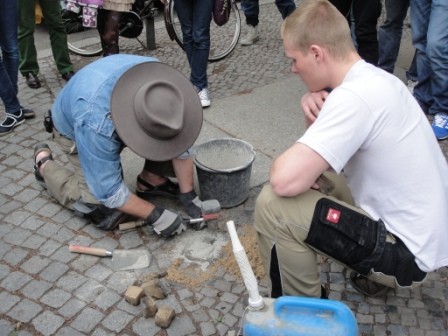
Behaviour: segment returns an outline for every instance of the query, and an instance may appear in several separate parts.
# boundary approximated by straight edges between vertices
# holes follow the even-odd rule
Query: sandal
[[[41,143],[37,144],[34,148],[34,158],[35,164],[33,168],[34,170],[34,174],[37,181],[42,187],[46,189],[45,181],[43,177],[40,173],[39,170],[43,163],[44,163],[49,160],[53,160],[53,155],[52,157],[51,151],[47,143]],[[38,154],[43,151],[46,151],[50,153],[49,155],[44,157],[37,162],[36,163],[36,158]]]
[[[390,290],[390,288],[381,284],[372,281],[358,273],[352,271],[350,275],[350,280],[353,287],[358,291],[366,296],[372,297],[383,296]]]
[[[137,182],[142,185],[147,189],[143,190],[136,189],[136,193],[139,197],[147,200],[152,198],[154,196],[161,196],[174,198],[178,198],[180,191],[178,184],[173,182],[169,179],[165,182],[159,185],[155,186],[152,185],[139,176],[137,178]]]

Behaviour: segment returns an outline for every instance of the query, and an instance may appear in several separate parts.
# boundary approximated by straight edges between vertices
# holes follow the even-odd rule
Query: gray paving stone
[[[124,249],[130,249],[138,247],[142,245],[143,241],[137,231],[132,231],[121,235],[120,239],[119,240],[121,247],[122,245]]]
[[[10,272],[10,267],[9,267],[6,265],[0,264],[0,280],[6,277]]]
[[[115,291],[120,294],[125,292],[130,285],[134,284],[137,279],[136,280],[135,274],[134,274],[127,272],[116,272],[111,275],[107,280],[107,286]]]
[[[221,296],[221,300],[230,303],[236,303],[239,299],[239,297],[231,293],[225,293]]]
[[[209,322],[201,322],[200,325],[200,331],[201,329],[200,335],[205,336],[210,336],[215,334],[216,333],[216,329],[213,323]]]
[[[52,236],[53,239],[61,243],[65,243],[73,239],[76,235],[70,230],[64,227],[61,227],[56,234]],[[72,259],[70,258],[67,261]]]
[[[114,310],[109,314],[106,317],[102,322],[103,326],[112,331],[118,334],[122,333],[121,332],[128,324],[133,318],[133,316],[123,311],[118,310]]]
[[[63,318],[48,311],[44,311],[43,313],[33,319],[32,323],[33,325],[36,329],[38,331],[44,335],[53,335],[56,331],[58,329],[62,326],[64,322]]]
[[[75,315],[82,309],[86,307],[86,303],[83,301],[79,300],[75,298],[72,298],[63,305],[58,311],[60,314],[66,318],[71,318]]]
[[[15,295],[11,295],[11,294],[5,291],[1,291],[0,294],[0,303],[1,301],[0,308],[0,312],[4,314],[5,313],[18,302],[20,301],[20,298],[19,297]]]
[[[111,290],[107,289],[99,295],[98,296],[94,302],[97,306],[104,310],[108,309],[119,301],[122,298],[117,293]]]
[[[72,327],[82,332],[86,333],[90,333],[104,317],[104,314],[101,313],[94,309],[88,307],[82,310],[82,311],[75,319],[70,325]]]
[[[87,270],[85,273],[86,276],[91,278],[99,282],[101,282],[107,278],[112,272],[112,270],[101,265],[94,265],[94,266]]]
[[[42,311],[42,307],[39,305],[27,299],[24,299],[14,306],[7,314],[10,317],[16,320],[21,322],[26,323],[30,322],[37,314]]]
[[[56,280],[60,278],[63,274],[67,272],[68,268],[65,264],[58,262],[52,262],[50,265],[41,272],[40,271],[40,276],[45,280],[52,282],[56,282]]]
[[[32,280],[22,289],[22,293],[28,298],[30,299],[37,300],[52,287],[52,284],[48,282],[39,280]]]
[[[55,253],[51,255],[51,258],[65,264],[69,263],[71,261],[76,258],[76,254],[70,252],[68,248],[68,243],[67,245],[63,245],[58,249],[57,249]],[[66,230],[64,228],[60,230],[59,229],[58,234],[57,234],[51,238],[56,239],[59,233],[59,232],[64,231]],[[71,236],[75,236],[72,233]]]
[[[4,278],[0,284],[0,286],[4,288],[5,290],[13,292],[20,289],[30,281],[33,279],[28,275],[21,272],[15,271],[11,273],[5,278]]]
[[[155,336],[161,329],[161,328],[155,325],[154,319],[150,319],[140,318],[132,325],[132,329],[134,333],[139,336]]]
[[[19,247],[18,247],[8,251],[3,257],[2,259],[10,265],[15,266],[21,263],[28,255],[28,251]]]
[[[52,223],[47,222],[41,227],[37,230],[37,233],[48,238],[53,237],[57,232],[60,228],[60,225]],[[43,212],[45,212],[45,209],[48,209],[50,205],[48,203],[45,207],[38,211]]]
[[[43,296],[41,297],[40,302],[41,302],[51,307],[56,309],[62,307],[66,301],[67,302],[70,298],[72,296],[68,293],[60,289],[56,288],[49,291]]]
[[[196,328],[189,317],[185,315],[180,315],[175,317],[171,324],[169,328],[166,329],[168,336],[178,336],[189,335],[197,332]]]
[[[87,302],[91,302],[95,301],[98,296],[106,290],[106,287],[98,282],[93,280],[89,280],[86,282],[77,289],[74,291],[74,295],[81,300]]]
[[[52,261],[48,259],[48,258],[40,256],[33,256],[21,265],[22,270],[30,274],[36,274],[40,272],[43,268],[47,267],[50,262]]]
[[[61,244],[50,239],[48,239],[39,249],[39,253],[42,255],[47,256],[51,256],[59,247],[60,249]]]
[[[68,292],[71,292],[85,283],[88,279],[83,275],[73,271],[69,271],[57,280],[56,285]]]
[[[22,246],[28,248],[37,250],[46,240],[46,238],[36,234],[34,234],[27,239],[27,240],[22,243]]]
[[[70,327],[64,327],[59,330],[58,331],[57,335],[60,336],[85,336],[85,334],[78,331]]]
[[[6,234],[3,238],[4,241],[10,244],[19,246],[32,234],[29,230],[25,230],[18,227],[13,229],[10,233]]]
[[[210,317],[204,309],[197,309],[199,310],[195,310],[192,314],[192,317],[195,322],[206,322],[210,320]]]
[[[8,201],[10,202],[5,202],[0,209],[0,213],[4,213],[7,214],[11,213],[20,208],[22,208],[22,203],[21,203],[17,201]]]
[[[11,322],[8,321],[3,319],[0,319],[0,335],[10,335],[14,329],[14,328]]]

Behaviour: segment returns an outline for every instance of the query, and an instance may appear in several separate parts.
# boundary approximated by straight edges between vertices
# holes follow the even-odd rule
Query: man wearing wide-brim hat
[[[144,219],[146,225],[151,225],[156,233],[165,237],[181,232],[185,227],[179,214],[157,206],[148,201],[154,195],[170,196],[180,200],[186,212],[192,217],[200,217],[200,201],[193,188],[193,163],[190,150],[200,131],[203,118],[201,104],[194,88],[186,77],[175,69],[152,58],[132,55],[114,55],[96,61],[84,67],[70,80],[57,97],[51,109],[51,117],[47,117],[47,131],[52,131],[55,140],[67,156],[75,169],[67,169],[54,161],[48,145],[43,143],[36,145],[34,152],[36,178],[60,204],[89,219],[101,229],[112,230],[120,223],[135,217]],[[137,191],[134,195],[124,183],[120,157],[121,150],[126,146],[145,159],[145,165],[137,180]],[[167,165],[177,178],[178,184],[159,173],[155,174],[151,167]]]

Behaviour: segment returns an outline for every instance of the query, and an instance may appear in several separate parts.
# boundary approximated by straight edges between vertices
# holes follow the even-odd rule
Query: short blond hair
[[[305,0],[299,5],[297,9],[286,18],[282,25],[281,32],[281,37],[291,43],[293,47],[305,54],[307,53],[311,45],[317,45],[327,50],[330,55],[336,59],[346,59],[349,54],[356,50],[353,43],[348,23],[345,17],[327,0]]]

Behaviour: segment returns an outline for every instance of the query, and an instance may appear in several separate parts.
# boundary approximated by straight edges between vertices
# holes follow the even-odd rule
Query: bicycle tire
[[[231,11],[229,21],[222,26],[218,26],[212,21],[210,27],[211,48],[210,49],[209,62],[216,62],[223,59],[233,52],[236,46],[241,32],[241,20],[238,7],[235,1],[231,0]],[[169,0],[168,7],[164,12],[165,16],[165,24],[169,35],[171,39],[176,41],[179,46],[183,49],[182,34],[179,20],[174,7],[174,0]]]
[[[75,54],[82,56],[88,57],[92,57],[100,55],[103,51],[99,34],[96,28],[88,28],[84,30],[67,34],[67,41],[68,49]]]

